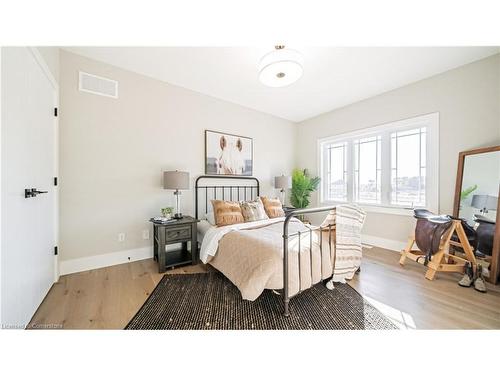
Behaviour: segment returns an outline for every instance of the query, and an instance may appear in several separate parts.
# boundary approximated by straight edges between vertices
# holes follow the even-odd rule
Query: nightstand
[[[158,223],[150,219],[153,225],[153,236],[154,258],[158,263],[160,273],[163,273],[168,268],[197,263],[198,256],[197,251],[197,224],[198,220],[189,216],[185,216],[181,219],[166,223]],[[182,244],[182,249],[165,252],[166,244]],[[188,252],[188,242],[190,242],[190,248]]]

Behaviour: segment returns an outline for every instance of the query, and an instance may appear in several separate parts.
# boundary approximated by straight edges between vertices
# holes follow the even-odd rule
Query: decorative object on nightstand
[[[172,207],[166,207],[161,209],[162,216],[167,220],[168,220],[172,218],[172,214],[174,210],[174,208]]]
[[[180,197],[181,193],[179,190],[189,190],[189,173],[176,170],[177,171],[165,171],[163,174],[163,185],[164,189],[175,190],[174,194],[176,197],[176,212],[174,216],[175,219],[182,219],[182,214],[180,211]]]
[[[286,190],[291,188],[292,186],[292,181],[290,176],[280,175],[282,176],[276,176],[274,180],[274,186],[276,189],[280,189],[281,197],[281,201],[284,206],[286,203]]]
[[[163,224],[171,222],[174,222],[178,219],[168,218],[167,218],[163,216],[157,216],[159,217],[155,217],[151,219],[150,220],[150,221],[156,223]]]
[[[168,268],[192,264],[196,264],[198,259],[197,228],[197,224],[198,220],[189,216],[185,216],[181,219],[162,223],[150,218],[153,225],[153,236],[154,258],[158,263],[160,273],[163,273]],[[166,245],[181,244],[182,248],[178,250],[166,251]],[[188,252],[188,243],[190,242],[190,248]]]

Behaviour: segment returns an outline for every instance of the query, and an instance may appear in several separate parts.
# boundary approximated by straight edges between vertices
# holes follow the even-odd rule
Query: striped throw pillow
[[[245,222],[249,222],[261,220],[270,219],[269,218],[264,209],[263,204],[259,198],[255,200],[251,201],[246,201],[240,202],[240,205]]]
[[[274,198],[260,197],[264,206],[265,211],[269,218],[273,218],[285,216],[280,200],[278,198]]]

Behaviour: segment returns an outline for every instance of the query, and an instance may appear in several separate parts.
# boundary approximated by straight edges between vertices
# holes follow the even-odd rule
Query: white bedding
[[[202,246],[202,257],[204,262],[210,264],[228,278],[240,291],[243,299],[253,301],[266,289],[283,289],[283,222],[285,218],[277,218],[211,229],[206,233]],[[330,276],[332,271],[332,248],[328,237],[329,232],[323,232],[323,249],[321,248],[320,231],[311,230],[300,221],[296,219],[292,219],[289,224],[289,233],[301,233],[300,237],[296,235],[288,241],[289,260],[288,265],[289,295],[291,296]]]
[[[201,244],[202,243],[206,233],[207,233],[207,231],[214,227],[212,224],[211,224],[206,220],[200,220],[197,225],[198,240]]]
[[[242,298],[253,301],[266,289],[283,289],[283,224],[285,217],[270,219],[219,227],[203,225],[206,230],[201,247],[200,258],[204,263],[208,263],[221,272],[241,291]],[[364,220],[364,212],[355,206],[336,207],[336,228],[326,231],[315,230],[293,218],[289,224],[289,233],[298,234],[288,240],[288,277],[289,295],[292,296],[318,282],[330,277],[335,268],[335,281],[343,282],[353,276],[361,261],[360,231]],[[340,238],[341,242],[335,242]]]
[[[237,231],[247,229],[255,228],[263,225],[281,222],[285,221],[285,217],[280,217],[276,218],[236,224],[219,227],[213,226],[205,220],[200,221],[198,231],[201,235],[200,225],[203,221],[207,224],[202,224],[204,233],[203,236],[200,253],[200,258],[203,263],[207,263],[210,257],[216,256],[220,239],[226,234],[232,231]]]

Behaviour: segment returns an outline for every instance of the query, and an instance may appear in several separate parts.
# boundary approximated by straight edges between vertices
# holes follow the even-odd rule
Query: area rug
[[[335,290],[329,290],[321,283],[292,298],[290,302],[290,317],[284,317],[281,297],[272,291],[267,290],[255,301],[243,300],[239,291],[228,279],[218,272],[195,274],[165,275],[141,308],[124,329],[134,329],[203,330],[207,329],[226,330],[254,329],[259,330],[280,330],[284,329],[297,330],[313,329],[317,330],[388,329],[397,329],[395,325],[369,303],[348,284],[336,284]]]

